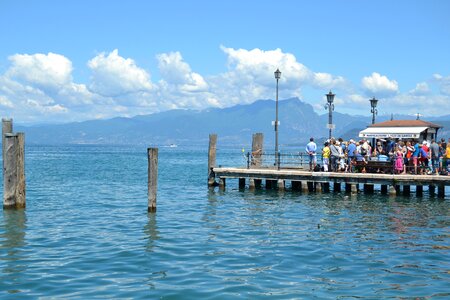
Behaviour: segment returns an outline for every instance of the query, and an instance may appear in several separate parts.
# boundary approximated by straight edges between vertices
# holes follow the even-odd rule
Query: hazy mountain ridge
[[[127,118],[120,117],[106,120],[95,120],[57,125],[15,126],[14,131],[25,131],[27,143],[34,144],[108,144],[167,145],[172,143],[181,144],[202,144],[206,142],[210,133],[217,133],[221,142],[231,144],[250,144],[252,133],[261,132],[265,134],[265,143],[273,144],[275,132],[271,123],[275,118],[275,100],[259,100],[251,104],[234,106],[227,108],[211,108],[200,111],[192,110],[174,110],[148,115],[144,115]],[[328,113],[320,115],[315,112],[312,106],[296,98],[279,101],[279,141],[281,145],[303,143],[312,136],[320,140],[328,136],[328,130],[326,126],[328,119]],[[333,121],[336,125],[336,130],[332,132],[335,137],[355,138],[360,130],[364,129],[371,121],[371,116],[355,116],[334,112]],[[450,127],[450,116],[436,117],[437,122],[445,127],[441,134],[447,132]],[[394,116],[394,119],[414,119],[414,116]],[[390,119],[390,116],[378,116],[376,122]]]

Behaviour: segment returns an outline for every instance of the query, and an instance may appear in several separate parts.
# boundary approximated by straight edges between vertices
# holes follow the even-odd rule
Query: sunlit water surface
[[[254,192],[238,190],[236,181],[229,180],[225,192],[206,188],[207,148],[159,148],[158,212],[154,214],[147,214],[147,164],[146,149],[142,147],[72,146],[45,147],[29,146],[26,150],[27,206],[25,211],[4,210],[0,215],[0,299],[55,298],[71,298],[256,299],[360,298],[365,299],[396,298],[450,299],[450,245],[449,190],[444,201],[425,194],[422,199],[413,196],[392,198],[378,194],[350,196],[344,193],[306,194],[260,190]],[[218,149],[218,165],[246,165],[239,149]]]

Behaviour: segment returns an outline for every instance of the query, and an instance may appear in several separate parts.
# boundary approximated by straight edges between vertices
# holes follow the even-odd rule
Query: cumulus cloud
[[[427,95],[431,93],[431,91],[427,83],[425,82],[419,82],[421,83],[417,83],[416,87],[409,92],[409,94],[419,96]]]
[[[6,76],[28,84],[39,86],[45,88],[57,88],[66,84],[72,80],[71,74],[72,70],[72,64],[70,60],[60,54],[48,53],[47,55],[43,54],[36,54],[32,55],[24,54],[18,54],[10,56],[9,59],[11,63],[11,66],[6,73]]]
[[[221,73],[204,76],[192,69],[180,52],[160,53],[156,57],[160,79],[156,82],[151,81],[150,72],[140,67],[133,59],[120,56],[118,50],[96,55],[86,63],[91,73],[89,83],[74,83],[72,62],[62,55],[53,53],[43,54],[17,54],[9,57],[10,66],[0,77],[0,113],[5,116],[11,116],[23,122],[50,121],[62,122],[121,116],[131,117],[140,114],[147,114],[172,109],[203,109],[211,107],[227,107],[238,104],[247,104],[259,99],[276,99],[274,71],[279,68],[282,73],[279,82],[279,100],[298,97],[312,105],[320,112],[324,111],[325,95],[331,88],[336,95],[335,102],[337,112],[366,113],[369,108],[369,98],[375,96],[379,101],[379,112],[390,113],[393,109],[408,113],[415,113],[419,110],[424,114],[435,113],[439,115],[450,108],[450,76],[435,74],[429,80],[417,83],[416,87],[405,93],[400,93],[397,81],[375,72],[361,80],[361,85],[352,83],[343,76],[310,69],[299,61],[294,54],[284,52],[280,49],[271,50],[251,49],[237,49],[221,46],[228,67]],[[439,89],[439,94],[434,93]]]
[[[104,96],[111,97],[141,92],[150,91],[152,87],[150,80],[150,75],[144,70],[138,67],[132,59],[119,56],[118,50],[116,49],[108,54],[102,53],[93,58],[88,63],[88,67],[92,70],[91,82],[88,88],[93,92]]]
[[[183,61],[181,54],[178,52],[174,52],[165,54],[167,53],[157,55],[159,70],[163,79],[168,83],[176,86],[177,89],[181,92],[200,92],[207,91],[208,86],[203,77],[199,74],[191,71],[190,67],[187,63]]]
[[[398,85],[397,81],[393,80],[389,80],[386,76],[383,76],[377,72],[373,72],[371,76],[363,77],[362,81],[362,85],[368,94],[382,95],[384,96],[393,95],[398,92]]]
[[[438,83],[440,91],[440,92],[444,95],[450,96],[450,76],[445,77],[439,74],[434,74],[433,77],[434,81]]]

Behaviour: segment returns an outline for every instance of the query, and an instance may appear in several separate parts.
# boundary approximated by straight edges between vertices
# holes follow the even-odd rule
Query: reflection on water
[[[155,247],[156,243],[159,238],[159,232],[157,226],[157,214],[155,213],[148,213],[148,222],[145,224],[144,229],[144,233],[146,237],[147,242],[146,247],[146,251],[151,252],[153,252],[153,248]]]
[[[0,267],[2,271],[0,275],[0,280],[2,284],[8,286],[8,293],[16,293],[21,292],[15,288],[15,284],[20,281],[22,272],[26,271],[25,257],[25,253],[24,249],[26,245],[25,243],[26,227],[26,215],[24,209],[17,210],[8,209],[3,211],[3,216],[4,222],[0,223]]]

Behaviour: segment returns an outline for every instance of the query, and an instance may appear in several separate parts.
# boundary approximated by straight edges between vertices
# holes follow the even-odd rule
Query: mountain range
[[[210,133],[217,133],[221,143],[233,145],[249,144],[253,133],[260,132],[264,133],[265,143],[274,144],[274,128],[271,123],[275,118],[275,100],[259,100],[250,104],[233,106],[228,108],[212,108],[199,111],[195,110],[173,110],[147,115],[142,115],[129,118],[122,117],[104,120],[95,120],[54,125],[15,126],[14,131],[19,132],[25,132],[26,144],[77,144],[158,145],[162,146],[171,144],[188,145],[205,144]],[[325,139],[328,135],[328,113],[318,115],[311,105],[295,98],[279,101],[279,145],[287,145],[304,144],[310,137],[314,137],[318,140]],[[333,112],[333,122],[337,128],[333,132],[333,136],[340,137],[347,139],[357,137],[360,130],[364,129],[371,123],[371,115],[365,116],[358,116]],[[428,120],[445,126],[440,136],[449,136],[450,122],[450,115]],[[407,116],[395,115],[394,119],[414,119],[414,116]],[[392,116],[379,116],[376,121],[386,121]]]

